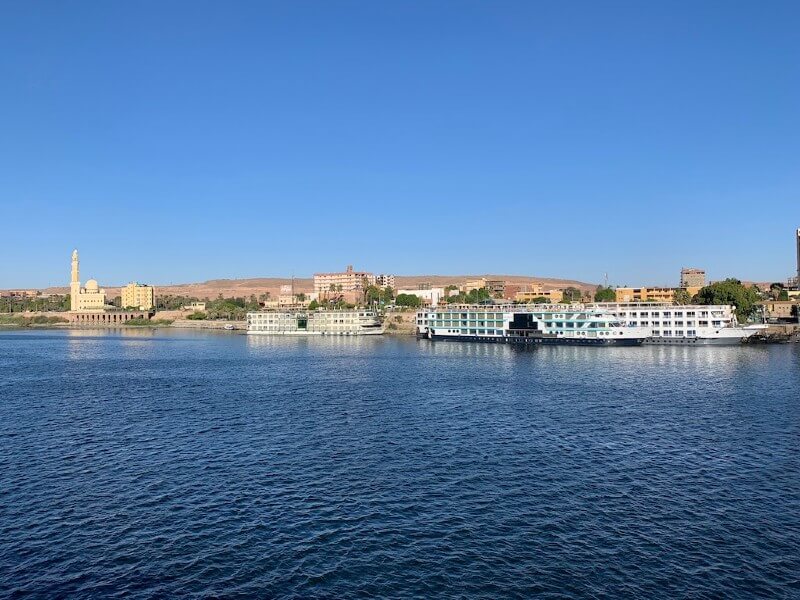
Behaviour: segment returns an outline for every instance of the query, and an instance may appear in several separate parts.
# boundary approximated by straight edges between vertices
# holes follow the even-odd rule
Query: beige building
[[[653,287],[649,288],[644,287],[638,288],[619,287],[615,289],[616,299],[616,303],[644,302],[665,302],[669,303],[673,302],[675,292],[683,288],[691,297],[698,293],[702,286],[691,286],[693,287],[679,288]]]
[[[353,296],[357,296],[361,293],[369,286],[375,284],[375,276],[371,273],[354,271],[352,265],[348,265],[345,272],[327,273],[320,273],[314,274],[314,292],[321,297],[342,294]]]
[[[706,284],[706,274],[703,269],[691,268],[684,268],[681,270],[680,285],[681,288],[703,288]]]
[[[89,279],[86,283],[85,288],[81,288],[79,273],[79,264],[78,251],[74,250],[72,254],[72,262],[70,292],[70,311],[75,312],[100,311],[105,310],[106,304],[106,295],[104,289],[100,289],[97,281],[93,279]]]
[[[760,303],[765,312],[765,315],[770,322],[793,322],[797,320],[797,316],[793,313],[800,307],[800,302],[791,300],[785,301],[768,300]]]
[[[469,293],[470,291],[477,290],[484,288],[487,284],[487,279],[483,278],[472,280],[467,280],[463,285],[462,289],[465,293]]]
[[[141,310],[151,310],[154,306],[154,287],[147,285],[143,285],[133,281],[121,289],[121,308],[133,308]]]
[[[518,302],[529,303],[539,298],[545,298],[548,303],[560,303],[563,299],[563,291],[558,289],[547,290],[543,290],[540,285],[533,285],[531,290],[517,292],[514,297],[514,300]]]
[[[0,292],[0,297],[6,298],[25,299],[32,299],[41,296],[41,293],[37,290],[4,290]]]

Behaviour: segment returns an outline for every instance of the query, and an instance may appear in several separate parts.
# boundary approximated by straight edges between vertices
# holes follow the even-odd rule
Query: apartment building
[[[352,265],[348,265],[344,272],[324,273],[317,273],[313,275],[314,285],[314,292],[321,297],[328,296],[333,294],[344,293],[362,292],[367,287],[375,284],[376,279],[373,273],[355,271]]]

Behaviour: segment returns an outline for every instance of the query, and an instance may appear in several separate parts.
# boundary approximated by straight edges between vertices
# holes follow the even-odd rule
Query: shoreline
[[[232,329],[225,329],[224,325],[218,324],[212,325],[208,323],[204,326],[177,324],[131,325],[76,325],[68,323],[62,324],[30,324],[26,325],[6,324],[0,324],[0,334],[4,331],[26,331],[35,330],[39,331],[56,330],[81,331],[113,331],[124,330],[128,331],[137,330],[172,329],[181,330],[198,330],[220,332],[227,332],[233,334],[246,335],[246,326]],[[414,331],[394,330],[386,330],[383,335],[395,337],[414,337]],[[370,337],[368,336],[349,336],[353,337]]]

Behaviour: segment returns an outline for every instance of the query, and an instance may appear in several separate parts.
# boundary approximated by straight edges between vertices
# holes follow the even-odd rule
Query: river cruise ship
[[[285,311],[287,312],[273,311],[251,312],[247,314],[247,334],[254,335],[341,335],[345,336],[362,335],[379,335],[385,333],[377,314],[372,310],[356,310]]]
[[[650,334],[648,329],[626,326],[616,317],[603,309],[583,307],[579,305],[469,305],[421,310],[417,313],[416,330],[418,337],[434,340],[451,340],[496,343],[523,344],[547,344],[617,346],[640,346]]]
[[[677,305],[665,303],[598,303],[587,306],[607,311],[614,315],[627,326],[651,329],[651,334],[644,343],[650,345],[738,345],[765,327],[761,325],[739,326],[734,306],[726,305]]]

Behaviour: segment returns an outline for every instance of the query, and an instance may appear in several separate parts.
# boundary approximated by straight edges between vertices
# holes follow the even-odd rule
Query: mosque
[[[149,319],[153,315],[149,310],[129,311],[122,311],[106,303],[106,293],[104,289],[100,288],[98,282],[92,278],[87,281],[85,287],[81,287],[79,271],[79,258],[77,249],[72,252],[72,261],[70,291],[70,305],[69,322],[85,325],[111,325],[120,324],[133,319]]]
[[[81,288],[79,273],[79,263],[78,252],[77,249],[72,252],[72,263],[70,293],[70,311],[75,312],[98,311],[106,310],[106,294],[104,289],[100,289],[97,281],[93,279],[87,280],[85,288]]]

